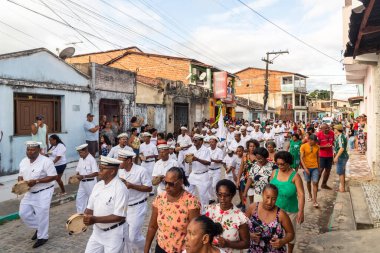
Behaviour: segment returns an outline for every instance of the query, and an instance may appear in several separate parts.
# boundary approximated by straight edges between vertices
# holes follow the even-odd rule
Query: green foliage
[[[330,100],[330,91],[326,90],[315,90],[313,91],[308,94],[309,98],[325,100]]]

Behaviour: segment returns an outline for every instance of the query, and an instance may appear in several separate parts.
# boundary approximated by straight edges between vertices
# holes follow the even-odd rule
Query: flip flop
[[[308,198],[308,202],[312,202],[312,198]]]
[[[316,209],[317,207],[318,209],[319,205],[318,203],[314,203],[313,205]]]

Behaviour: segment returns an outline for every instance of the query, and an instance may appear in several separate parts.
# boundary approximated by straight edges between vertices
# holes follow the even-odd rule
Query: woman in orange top
[[[144,253],[148,253],[154,238],[157,232],[157,244],[155,249],[155,253],[175,253],[182,252],[184,249],[185,239],[187,227],[191,220],[200,215],[200,203],[198,199],[187,191],[185,191],[183,186],[189,186],[189,184],[182,169],[177,167],[173,167],[167,171],[164,181],[166,191],[156,197],[152,205],[152,213],[148,229],[144,251]]]

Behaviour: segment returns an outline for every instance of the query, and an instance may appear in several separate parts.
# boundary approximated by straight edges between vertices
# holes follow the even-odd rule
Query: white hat
[[[87,142],[86,144],[83,144],[76,147],[74,148],[78,151],[82,150],[87,147],[88,147],[88,146]]]
[[[122,133],[118,135],[117,138],[119,138],[128,137],[128,134],[126,133]]]
[[[118,157],[120,158],[124,158],[135,157],[136,155],[135,153],[129,150],[120,149],[118,152]]]
[[[235,129],[237,127],[234,125],[229,125],[229,128],[231,128]]]
[[[25,144],[27,147],[37,147],[42,145],[42,143],[41,142],[31,141],[26,141]]]
[[[281,124],[284,122],[281,120],[280,119],[278,123]]]
[[[271,129],[271,127],[272,126],[268,125],[267,124],[266,129]]]
[[[260,127],[262,125],[258,124],[254,124],[254,127],[258,127],[256,126]]]
[[[247,122],[245,122],[244,125],[249,125],[249,123]]]
[[[278,125],[278,123],[276,122],[274,122],[273,125]]]
[[[208,129],[209,128],[205,127],[201,129],[203,130],[201,131],[206,131],[207,133]]]
[[[241,126],[240,129],[241,130],[245,130],[248,129],[244,126]]]
[[[157,146],[157,149],[160,150],[164,150],[169,149],[169,145],[165,144],[161,144]]]
[[[145,132],[141,134],[143,135],[141,136],[146,137],[151,137],[152,136],[149,132]]]
[[[105,156],[101,156],[100,159],[100,164],[102,165],[115,167],[115,169],[118,169],[119,165],[123,162],[121,161],[120,160]]]
[[[183,126],[179,129],[182,130],[188,130],[187,127]]]
[[[175,147],[176,149],[175,144],[173,144],[169,146],[169,149],[175,149]]]
[[[197,139],[195,140],[202,139],[203,141],[204,137],[204,136],[199,134],[195,134],[193,137],[194,140]]]
[[[241,135],[241,132],[239,131],[234,131],[234,135]]]
[[[212,135],[207,138],[210,140],[212,139],[217,141],[218,143],[219,139],[217,136]]]
[[[229,148],[227,148],[226,152],[229,153],[234,153],[235,151]]]
[[[217,133],[217,129],[213,128],[212,127],[211,131],[213,134]]]

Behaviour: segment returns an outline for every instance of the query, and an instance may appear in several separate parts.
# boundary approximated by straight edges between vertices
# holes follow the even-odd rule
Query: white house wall
[[[4,78],[25,80],[39,82],[66,84],[81,86],[87,86],[89,83],[86,78],[67,64],[51,54],[45,51],[42,51],[28,55],[0,59],[0,77]]]
[[[18,166],[22,158],[25,157],[25,141],[30,140],[32,136],[28,135],[14,135],[14,117],[13,94],[14,92],[21,93],[29,93],[47,95],[62,96],[61,103],[61,133],[57,133],[65,144],[67,149],[66,155],[68,162],[73,161],[78,159],[78,155],[74,147],[86,142],[83,127],[83,125],[86,119],[86,115],[90,109],[90,97],[89,93],[60,90],[49,90],[41,88],[20,88],[16,90],[12,89],[10,86],[0,85],[0,107],[2,108],[0,111],[0,129],[3,133],[3,138],[0,144],[0,162],[1,174],[12,174],[18,172]]]

